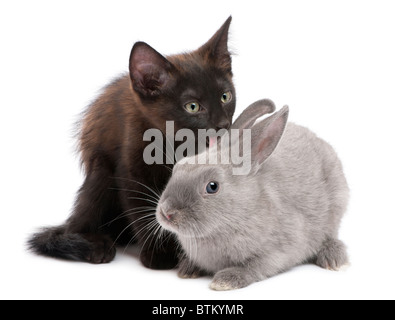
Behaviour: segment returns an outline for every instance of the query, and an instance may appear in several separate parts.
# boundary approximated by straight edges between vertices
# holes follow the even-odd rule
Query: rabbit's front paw
[[[336,271],[340,269],[344,265],[348,263],[348,259],[347,255],[346,248],[343,242],[337,239],[329,239],[324,242],[322,246],[317,255],[316,262],[317,265],[323,268]]]
[[[210,289],[218,291],[232,290],[242,288],[247,286],[252,282],[247,279],[246,270],[241,268],[229,268],[220,271],[216,273],[213,280],[210,285]]]

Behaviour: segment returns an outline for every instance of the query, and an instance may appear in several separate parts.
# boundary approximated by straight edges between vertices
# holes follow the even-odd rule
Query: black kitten
[[[151,230],[155,209],[156,190],[163,190],[170,176],[172,165],[146,164],[143,159],[143,151],[149,142],[143,142],[143,135],[146,130],[157,127],[164,134],[166,121],[174,121],[175,129],[188,128],[193,130],[196,135],[198,129],[218,129],[230,127],[235,109],[235,91],[232,80],[231,57],[227,47],[228,33],[231,16],[207,43],[195,51],[189,53],[164,57],[144,42],[139,42],[134,45],[130,55],[129,74],[122,76],[107,86],[97,100],[90,105],[85,113],[80,125],[79,147],[86,178],[79,191],[72,214],[64,224],[58,227],[51,227],[33,235],[29,242],[30,248],[37,253],[49,256],[98,263],[110,262],[115,256],[115,242],[122,245],[136,240],[142,247],[140,258],[143,264],[150,268],[171,268],[176,266],[178,253],[175,239],[170,234],[159,241]]]

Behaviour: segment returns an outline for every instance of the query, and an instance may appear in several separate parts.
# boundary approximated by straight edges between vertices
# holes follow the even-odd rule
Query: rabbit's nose
[[[161,212],[162,216],[166,218],[169,221],[171,221],[174,217],[176,213],[175,211],[166,211],[166,212],[162,210]]]

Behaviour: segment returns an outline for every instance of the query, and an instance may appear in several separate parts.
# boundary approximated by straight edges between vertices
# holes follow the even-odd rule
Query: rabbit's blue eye
[[[206,185],[206,190],[208,194],[214,194],[218,192],[219,188],[219,184],[216,182],[209,182],[207,186]]]

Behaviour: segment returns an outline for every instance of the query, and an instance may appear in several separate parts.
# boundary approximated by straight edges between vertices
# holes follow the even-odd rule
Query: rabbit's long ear
[[[273,152],[276,148],[282,136],[285,129],[288,117],[289,111],[288,106],[284,106],[281,110],[252,127],[251,132],[251,159],[254,164],[256,170]]]
[[[238,130],[248,129],[252,127],[257,119],[266,114],[271,113],[275,111],[275,105],[271,100],[267,99],[262,99],[264,100],[259,100],[255,102],[245,109],[239,117],[235,121],[232,125],[230,129],[240,129]]]

